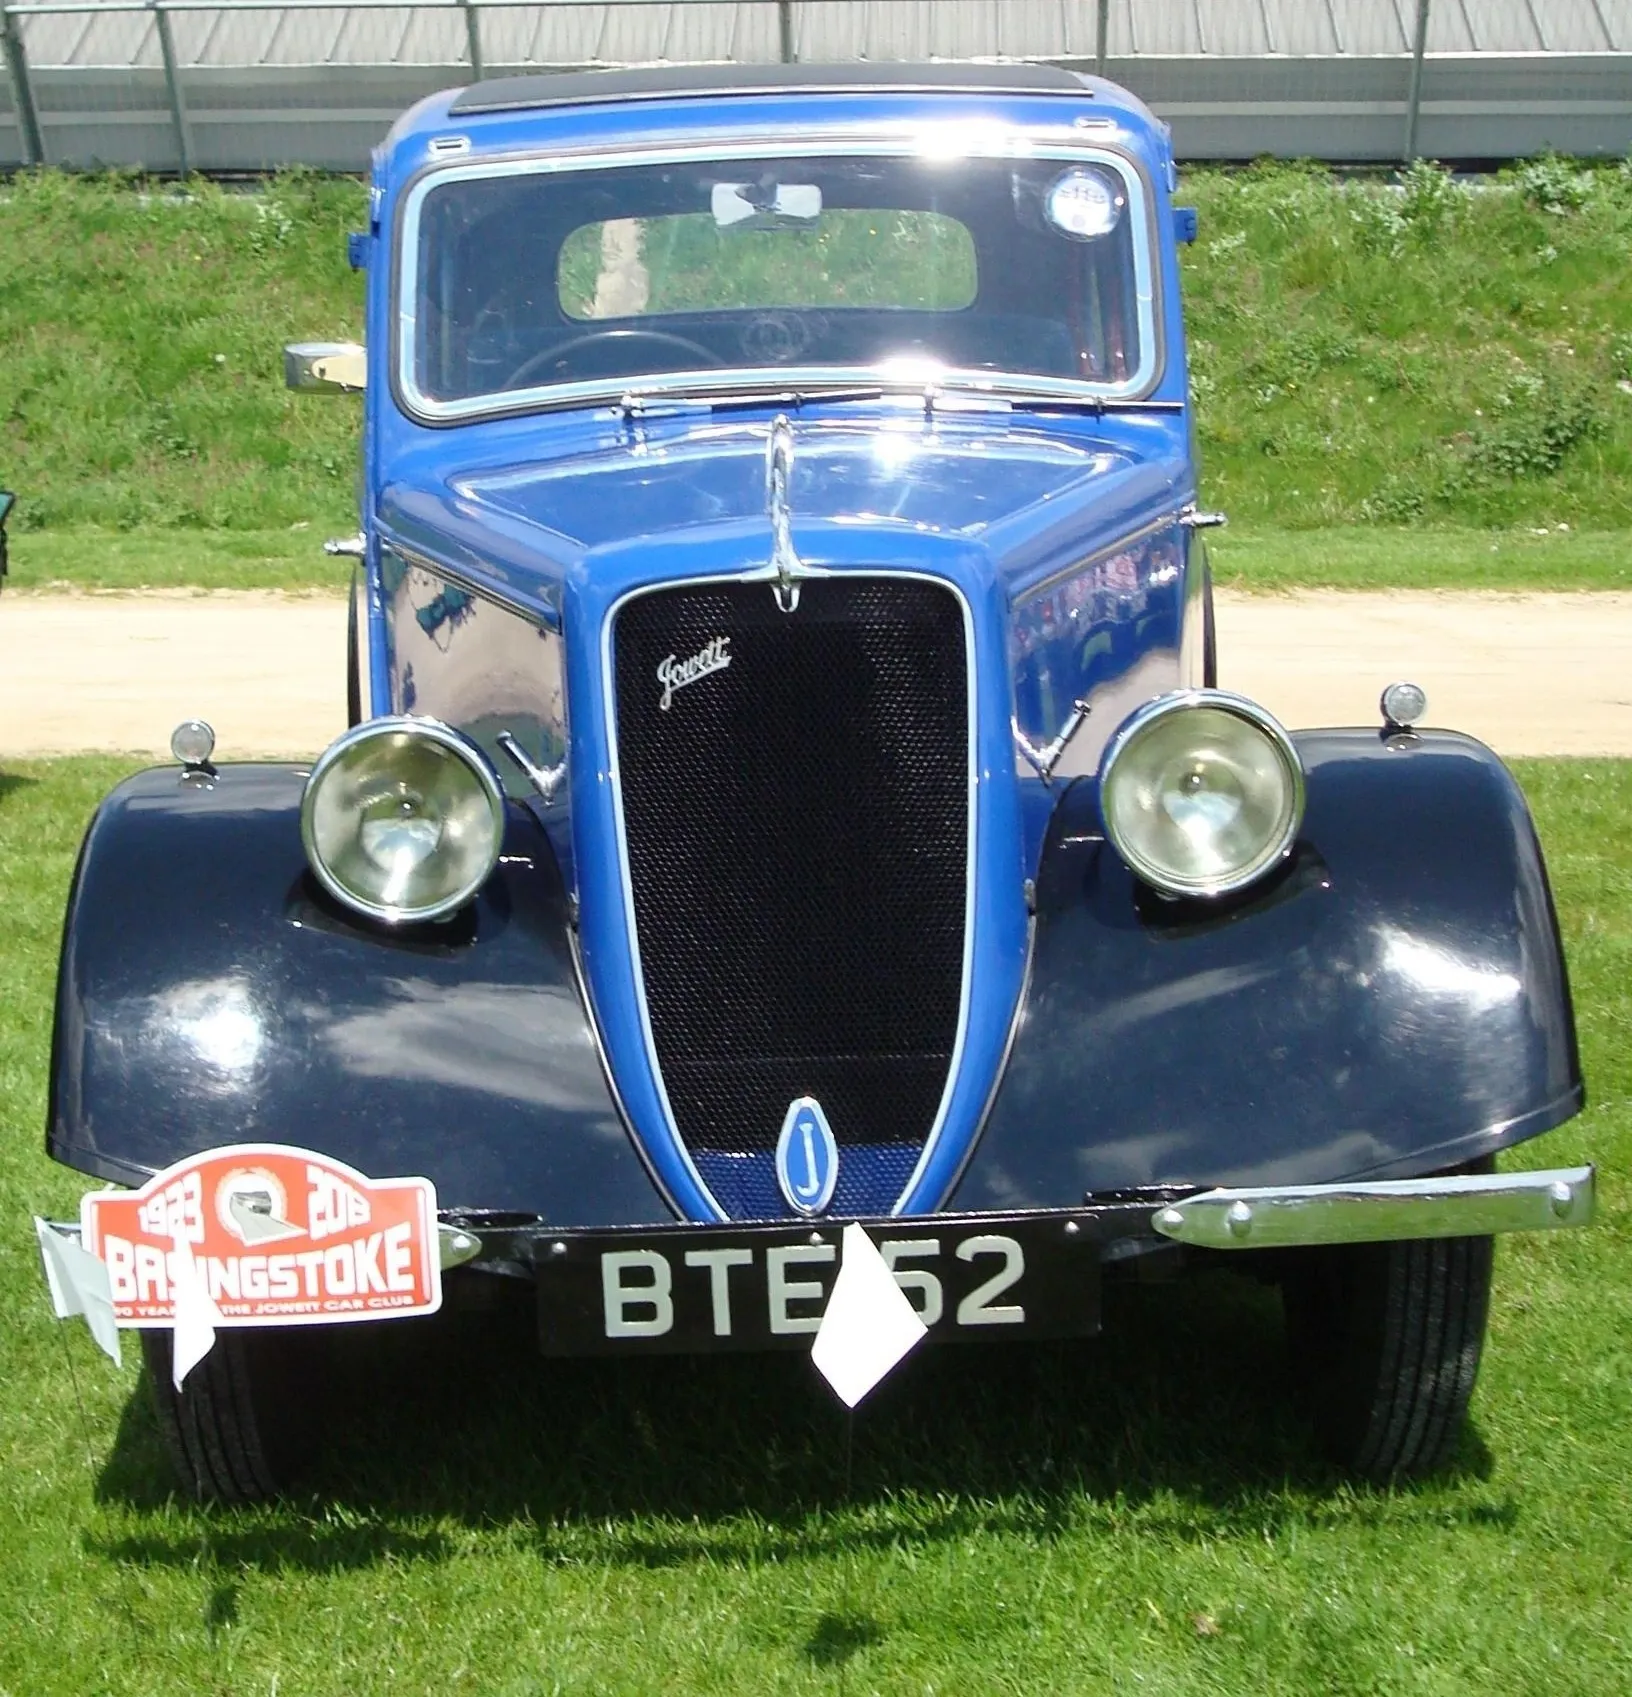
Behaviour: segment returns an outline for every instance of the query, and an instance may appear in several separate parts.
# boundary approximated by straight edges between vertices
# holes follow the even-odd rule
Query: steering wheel
[[[718,368],[723,362],[712,351],[692,339],[671,332],[637,327],[607,329],[587,332],[543,349],[526,359],[511,372],[503,387],[509,389],[523,387],[527,379],[548,362],[561,361],[579,350],[601,344],[620,348],[632,342],[643,341],[679,349],[706,362],[708,366]]]

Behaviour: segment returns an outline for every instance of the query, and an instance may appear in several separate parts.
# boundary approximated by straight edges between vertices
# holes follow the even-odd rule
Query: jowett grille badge
[[[823,1212],[831,1202],[838,1176],[839,1154],[837,1143],[820,1104],[810,1096],[796,1097],[789,1105],[776,1149],[775,1160],[778,1181],[784,1197],[797,1212],[809,1216]]]
[[[660,710],[668,711],[676,691],[714,672],[728,668],[731,664],[731,657],[728,651],[730,636],[715,636],[695,654],[682,661],[674,654],[667,655],[656,668],[656,676],[664,688],[659,703]]]

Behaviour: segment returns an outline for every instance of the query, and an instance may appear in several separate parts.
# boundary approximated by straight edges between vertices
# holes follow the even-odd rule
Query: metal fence
[[[1318,156],[1333,160],[1498,159],[1542,150],[1624,154],[1632,150],[1632,0],[603,0],[17,0],[0,8],[10,102],[0,101],[0,165],[134,166],[157,172],[252,171],[294,163],[358,170],[397,112],[434,89],[498,74],[632,63],[1006,57],[1104,73],[1132,88],[1173,124],[1180,157]]]

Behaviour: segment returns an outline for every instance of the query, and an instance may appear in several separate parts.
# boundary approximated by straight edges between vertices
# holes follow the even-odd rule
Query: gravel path
[[[1429,692],[1429,722],[1468,730],[1507,755],[1632,755],[1632,594],[1467,595],[1415,592],[1364,594],[1310,592],[1285,596],[1219,596],[1217,615],[1221,681],[1262,701],[1291,725],[1375,723],[1377,693],[1392,678],[1411,677]],[[261,592],[148,592],[138,595],[9,594],[0,600],[0,758],[102,750],[164,755],[174,723],[195,714],[216,726],[221,757],[304,756],[316,752],[343,727],[344,600]]]
[[[1287,596],[1219,596],[1217,614],[1220,684],[1255,697],[1292,727],[1377,723],[1377,699],[1384,684],[1400,677],[1420,683],[1429,695],[1428,723],[1468,731],[1505,755],[1632,755],[1632,593],[1487,595],[1400,591],[1381,594],[1306,592]]]

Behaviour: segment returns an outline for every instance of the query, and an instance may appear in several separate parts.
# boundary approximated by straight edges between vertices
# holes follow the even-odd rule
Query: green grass
[[[1338,180],[1316,167],[1188,172],[1181,196],[1202,210],[1202,241],[1182,254],[1207,503],[1227,510],[1258,558],[1237,568],[1249,582],[1305,581],[1300,561],[1318,557],[1323,582],[1458,582],[1494,531],[1502,584],[1618,583],[1617,536],[1632,525],[1632,169],[1548,159],[1471,188],[1423,165],[1398,184]],[[328,581],[291,526],[305,522],[317,540],[355,526],[356,403],[285,394],[280,347],[290,338],[358,335],[363,283],[345,268],[343,233],[364,218],[359,184],[294,172],[253,196],[44,172],[18,175],[0,202],[0,479],[17,489],[18,582],[309,584]],[[1571,573],[1559,576],[1560,553],[1521,543],[1531,530],[1563,524],[1598,538],[1571,543]],[[120,560],[85,527],[132,534]],[[1269,533],[1320,532],[1312,550]],[[29,533],[48,532],[61,545],[36,554]]]
[[[1358,526],[1303,530],[1255,530],[1234,524],[1208,537],[1209,556],[1217,585],[1255,591],[1325,588],[1356,590],[1405,589],[1451,589],[1475,591],[1632,590],[1632,532],[1552,531],[1539,535],[1529,530],[1477,531],[1458,529]]]
[[[174,1500],[132,1367],[113,1371],[78,1328],[51,1323],[26,1223],[30,1211],[71,1212],[81,1183],[39,1153],[59,906],[84,818],[120,763],[80,760],[15,768],[0,794],[0,862],[7,868],[9,937],[0,961],[0,1294],[0,1692],[30,1697],[126,1692],[321,1693],[882,1693],[1445,1694],[1618,1692],[1632,1687],[1632,1216],[1625,1202],[1632,1146],[1632,763],[1527,763],[1521,768],[1548,849],[1568,941],[1592,1106],[1583,1118],[1522,1152],[1524,1161],[1599,1160],[1604,1175],[1601,1220],[1591,1232],[1513,1239],[1502,1246],[1489,1352],[1459,1466],[1445,1480],[1393,1492],[1353,1487],[1323,1469],[1288,1406],[1274,1297],[1235,1278],[1112,1292],[1106,1335],[1092,1344],[1023,1351],[946,1349],[918,1359],[860,1412],[848,1478],[845,1423],[802,1359],[543,1365],[523,1321],[382,1332],[332,1390],[333,1448],[320,1493],[275,1509],[207,1514]]]
[[[1320,587],[1361,590],[1393,588],[1494,590],[1632,590],[1632,532],[1552,531],[1540,536],[1523,529],[1496,532],[1375,526],[1300,531],[1247,529],[1233,525],[1207,539],[1216,583],[1234,590],[1267,591]],[[350,580],[350,561],[325,557],[320,547],[325,532],[308,526],[299,529],[222,531],[165,529],[120,532],[92,526],[30,532],[13,539],[11,585],[25,590],[174,588],[323,590],[341,594]]]
[[[27,532],[11,539],[9,586],[27,590],[120,590],[156,588],[330,590],[339,595],[350,583],[352,561],[324,555],[321,543],[330,532],[305,524],[280,530],[202,530],[157,528],[121,531],[90,525]]]
[[[362,280],[346,268],[345,233],[365,221],[364,191],[357,182],[294,172],[274,180],[265,196],[231,195],[199,180],[182,192],[117,179],[36,172],[15,176],[0,203],[0,473],[20,497],[13,530],[80,525],[261,530],[304,521],[336,531],[355,527],[358,407],[340,398],[296,397],[283,390],[281,346],[289,340],[354,337],[361,330]]]
[[[1475,189],[1424,163],[1406,175],[1402,190],[1363,181],[1340,183],[1318,167],[1263,166],[1244,173],[1196,172],[1186,179],[1182,194],[1201,209],[1201,240],[1182,261],[1206,495],[1244,523],[1298,528],[1373,522],[1620,529],[1632,524],[1632,288],[1625,256],[1632,237],[1632,168],[1581,169],[1555,159],[1533,162]]]

